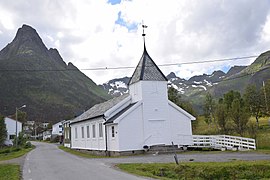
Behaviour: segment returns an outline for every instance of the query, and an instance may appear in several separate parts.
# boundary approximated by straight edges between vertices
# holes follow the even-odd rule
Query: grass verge
[[[20,167],[19,165],[9,164],[0,164],[0,179],[3,180],[19,180],[20,178]]]
[[[133,164],[119,164],[116,166],[123,170],[133,174],[154,178],[161,179],[222,179],[255,179],[270,178],[270,161],[234,161],[232,162],[192,162],[182,163],[179,165],[172,163],[159,163],[143,164],[139,163]]]
[[[86,158],[108,158],[108,156],[95,155],[93,154],[82,152],[75,150],[62,146],[58,146],[58,148],[64,151],[74,155]]]
[[[1,150],[2,152],[0,154],[0,161],[8,160],[20,157],[32,150],[35,147],[33,146],[30,148],[25,148],[27,149],[22,148],[21,150],[21,148],[11,149],[14,147],[10,148],[7,148],[3,150]]]

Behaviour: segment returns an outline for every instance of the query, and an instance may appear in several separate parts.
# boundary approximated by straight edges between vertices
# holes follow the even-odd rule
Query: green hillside
[[[206,95],[208,91],[215,99],[219,99],[221,97],[226,93],[231,90],[238,91],[242,93],[243,93],[248,84],[252,84],[256,85],[257,88],[261,88],[264,80],[265,82],[270,79],[270,51],[261,54],[253,63],[242,70],[238,73],[228,76],[219,82],[217,83],[206,91],[193,92],[193,93],[186,98],[192,103],[199,114],[203,114],[203,104],[205,100],[205,95]]]
[[[18,31],[14,40],[3,49],[0,52],[0,82],[2,86],[0,93],[0,113],[6,115],[15,114],[15,108],[25,104],[28,106],[24,110],[28,115],[28,120],[55,122],[67,118],[71,118],[75,115],[86,110],[95,104],[102,102],[110,98],[105,91],[100,88],[89,78],[81,72],[70,62],[67,66],[56,49],[50,49],[48,50],[37,33],[31,26],[23,25]]]

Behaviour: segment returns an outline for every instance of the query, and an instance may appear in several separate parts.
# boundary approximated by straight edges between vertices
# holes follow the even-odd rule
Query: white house
[[[69,147],[70,149],[70,141],[71,137],[70,130],[70,120],[67,120],[63,122],[64,136],[63,143],[64,147]]]
[[[171,145],[172,141],[176,145],[188,145],[192,144],[192,132],[191,121],[196,119],[194,117],[176,105],[172,102],[168,100],[167,87],[167,79],[149,55],[144,44],[144,50],[141,58],[129,82],[129,94],[118,97],[94,106],[90,109],[70,122],[71,134],[71,148],[76,149],[82,149],[98,151],[110,152],[110,154],[119,154],[129,152],[141,151],[146,147],[150,147],[154,145]]]
[[[52,135],[58,135],[59,136],[63,135],[63,124],[64,120],[62,121],[61,121],[57,123],[52,125]]]
[[[12,139],[13,141],[16,136],[16,120],[6,117],[4,119],[6,125],[7,133],[7,140],[5,141],[10,142]],[[17,137],[21,131],[22,133],[22,123],[18,121],[17,122]]]
[[[50,129],[47,130],[42,132],[42,139],[44,140],[48,140],[49,139],[50,141],[52,134],[52,130]]]

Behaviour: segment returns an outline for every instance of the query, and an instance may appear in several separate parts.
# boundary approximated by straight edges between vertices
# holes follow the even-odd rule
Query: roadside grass
[[[11,164],[0,164],[0,179],[3,180],[19,180],[20,178],[20,167],[19,165]]]
[[[29,148],[21,148],[7,147],[9,148],[0,149],[0,161],[8,160],[20,157],[32,150],[35,147],[33,146]]]
[[[270,125],[268,120],[270,119],[268,118],[260,118],[259,122],[260,124],[258,131],[257,137],[256,139],[257,145],[259,149],[266,149],[270,150]]]
[[[58,146],[58,148],[68,153],[78,156],[86,158],[108,158],[108,156],[96,155],[84,152],[82,152],[75,150],[62,146]]]
[[[163,179],[224,179],[255,179],[270,178],[270,161],[234,161],[230,162],[190,162],[180,163],[180,166],[173,163],[153,163],[145,164],[141,163],[131,164],[121,164],[115,165],[120,169],[129,173],[152,178]]]

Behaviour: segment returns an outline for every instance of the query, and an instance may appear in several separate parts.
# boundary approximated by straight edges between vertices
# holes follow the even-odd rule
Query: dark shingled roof
[[[144,47],[144,51],[142,56],[131,78],[129,82],[129,85],[139,81],[141,80],[146,81],[168,81],[166,77],[157,66],[149,55],[146,49],[145,44]]]
[[[115,122],[113,121],[115,120],[128,110],[137,103],[133,103],[131,104],[119,112],[114,116],[105,122],[105,124],[111,123]]]
[[[74,119],[73,119],[71,123],[79,122],[82,121],[94,118],[99,116],[103,116],[106,111],[110,109],[117,104],[129,96],[129,94],[127,94],[117,97],[114,98],[107,101],[106,102],[94,105],[94,106],[79,116]]]

